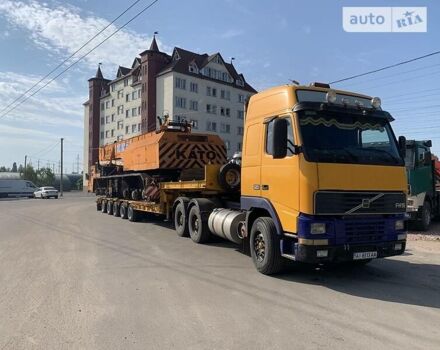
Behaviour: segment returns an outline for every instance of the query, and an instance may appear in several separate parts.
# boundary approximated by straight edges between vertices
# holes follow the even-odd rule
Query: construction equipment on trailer
[[[100,150],[100,162],[92,179],[93,189],[98,194],[97,209],[135,222],[142,213],[151,213],[173,219],[178,236],[190,236],[195,243],[206,243],[212,234],[243,245],[244,249],[249,250],[257,270],[267,275],[280,271],[286,259],[310,263],[342,262],[367,263],[372,259],[402,254],[406,246],[406,226],[405,221],[407,184],[404,163],[406,140],[401,136],[397,141],[391,128],[392,116],[380,108],[380,99],[354,93],[334,90],[326,84],[316,83],[307,86],[280,86],[254,95],[245,104],[243,151],[227,163],[224,145],[219,136],[191,133],[191,128],[176,124],[173,131],[164,123],[158,132],[147,134],[106,146]]]
[[[440,216],[440,163],[437,159],[433,159],[431,152],[432,140],[408,140],[405,160],[408,177],[409,194],[407,204],[407,209],[410,216],[410,223],[414,224],[415,228],[424,231],[428,230],[431,223],[432,218]]]

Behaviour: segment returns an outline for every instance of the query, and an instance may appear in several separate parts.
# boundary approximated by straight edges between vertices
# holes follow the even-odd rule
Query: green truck
[[[409,222],[411,226],[418,230],[427,231],[433,218],[440,216],[440,162],[433,157],[430,148],[433,146],[431,140],[423,140],[419,141],[413,140],[407,140],[406,145],[406,154],[405,163],[407,171],[409,196],[407,198],[407,211],[410,217]]]

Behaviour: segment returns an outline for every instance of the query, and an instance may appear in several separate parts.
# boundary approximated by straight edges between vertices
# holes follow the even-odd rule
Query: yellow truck
[[[392,116],[381,108],[379,99],[359,94],[331,89],[328,84],[314,83],[309,86],[288,85],[272,88],[254,95],[246,103],[242,157],[226,163],[223,143],[218,139],[204,134],[192,134],[188,125],[176,125],[178,130],[172,130],[172,123],[156,133],[174,141],[166,142],[149,155],[158,159],[148,161],[153,167],[131,171],[124,171],[124,151],[128,161],[132,159],[136,141],[106,146],[116,149],[105,152],[97,169],[92,188],[98,195],[97,210],[135,221],[142,212],[154,213],[174,220],[176,231],[179,236],[190,236],[195,243],[206,243],[212,234],[242,245],[250,254],[257,270],[264,274],[274,274],[281,270],[285,259],[315,264],[335,262],[367,263],[373,259],[402,254],[406,246],[406,225],[405,220],[407,184],[404,160],[406,145],[405,137],[396,138],[391,127]],[[184,154],[186,149],[202,149],[204,157],[199,159],[196,152]],[[168,153],[172,160],[159,159],[166,155],[160,147],[177,149]],[[145,161],[146,154],[138,153],[138,162]],[[209,145],[216,156],[206,157]],[[174,160],[178,156],[185,158],[184,163]],[[171,163],[180,165],[169,169]]]

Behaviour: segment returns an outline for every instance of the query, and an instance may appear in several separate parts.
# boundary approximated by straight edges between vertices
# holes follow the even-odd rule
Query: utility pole
[[[77,154],[77,174],[79,174],[79,154]]]
[[[27,160],[27,155],[25,155],[24,167],[23,174],[24,176],[22,177],[26,178],[26,174]]]
[[[37,171],[39,171],[40,164],[40,160],[38,158],[37,167]]]
[[[62,137],[61,140],[61,167],[60,184],[60,195],[62,198],[63,194],[63,143],[64,139]]]

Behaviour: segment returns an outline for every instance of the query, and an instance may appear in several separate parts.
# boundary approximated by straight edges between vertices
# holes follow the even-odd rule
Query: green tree
[[[0,168],[0,172],[7,172],[10,170],[5,167],[6,166],[1,166]]]
[[[53,186],[55,180],[55,176],[52,171],[49,167],[45,167],[47,168],[42,168],[40,169],[36,172],[37,178],[36,182],[37,186],[41,187],[44,186]]]
[[[17,164],[18,163],[14,162],[12,168],[11,172],[12,171],[13,172],[17,172]]]
[[[37,174],[32,165],[28,164],[26,167],[26,169],[23,169],[23,173],[22,177],[25,181],[26,180],[33,182],[35,184],[37,184],[37,180],[38,180]]]

